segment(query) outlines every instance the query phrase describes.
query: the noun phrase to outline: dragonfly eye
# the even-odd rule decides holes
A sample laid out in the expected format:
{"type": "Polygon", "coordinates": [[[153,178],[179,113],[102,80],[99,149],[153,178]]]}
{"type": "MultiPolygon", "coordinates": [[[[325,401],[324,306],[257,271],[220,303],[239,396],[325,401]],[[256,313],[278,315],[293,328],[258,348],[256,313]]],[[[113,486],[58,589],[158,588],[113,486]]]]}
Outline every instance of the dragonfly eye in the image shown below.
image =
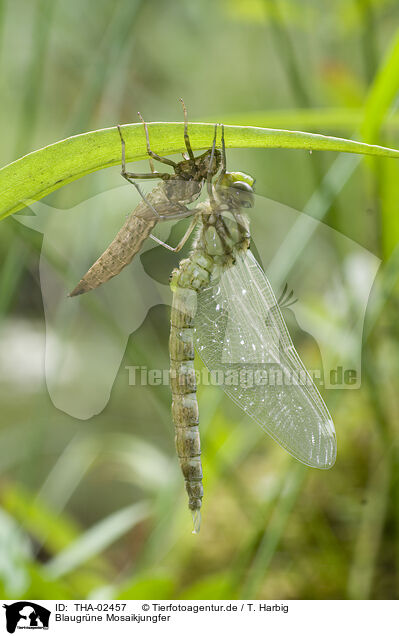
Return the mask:
{"type": "Polygon", "coordinates": [[[235,182],[234,183],[234,187],[237,189],[248,192],[253,192],[253,188],[247,183],[243,181],[237,181],[235,182]]]}
{"type": "Polygon", "coordinates": [[[254,203],[254,191],[252,187],[247,183],[243,181],[237,181],[233,184],[234,189],[238,191],[237,194],[240,202],[240,206],[245,208],[249,208],[253,207],[254,203]]]}

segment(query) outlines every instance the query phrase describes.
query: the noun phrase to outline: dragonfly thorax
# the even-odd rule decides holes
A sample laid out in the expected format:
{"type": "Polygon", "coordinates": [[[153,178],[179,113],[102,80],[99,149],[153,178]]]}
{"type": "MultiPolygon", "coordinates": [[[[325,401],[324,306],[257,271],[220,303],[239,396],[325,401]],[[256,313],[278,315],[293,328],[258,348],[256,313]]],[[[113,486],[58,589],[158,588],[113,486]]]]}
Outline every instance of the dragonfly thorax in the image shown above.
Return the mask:
{"type": "Polygon", "coordinates": [[[234,264],[234,254],[249,247],[249,222],[247,217],[241,213],[230,212],[222,213],[211,212],[211,215],[208,210],[201,215],[199,233],[194,247],[194,251],[204,252],[212,258],[215,264],[228,267],[234,264]]]}
{"type": "Polygon", "coordinates": [[[175,168],[175,174],[171,177],[174,178],[189,181],[203,182],[207,178],[208,174],[215,176],[219,170],[221,163],[221,152],[215,148],[213,153],[210,149],[200,155],[194,158],[194,160],[190,159],[185,160],[178,163],[175,168]]]}

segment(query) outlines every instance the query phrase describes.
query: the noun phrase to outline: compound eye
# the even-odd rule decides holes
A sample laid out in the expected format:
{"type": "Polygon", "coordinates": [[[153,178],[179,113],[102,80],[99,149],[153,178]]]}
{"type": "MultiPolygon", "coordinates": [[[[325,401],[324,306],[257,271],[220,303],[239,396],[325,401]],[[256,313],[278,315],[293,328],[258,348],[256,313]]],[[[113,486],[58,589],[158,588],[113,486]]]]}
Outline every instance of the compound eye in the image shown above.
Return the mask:
{"type": "Polygon", "coordinates": [[[254,205],[254,193],[253,189],[250,185],[245,182],[238,181],[234,183],[234,188],[237,192],[237,193],[241,207],[246,208],[252,208],[254,205]]]}
{"type": "Polygon", "coordinates": [[[243,181],[239,181],[235,182],[233,187],[240,190],[245,191],[243,192],[253,193],[253,189],[250,185],[243,181]]]}

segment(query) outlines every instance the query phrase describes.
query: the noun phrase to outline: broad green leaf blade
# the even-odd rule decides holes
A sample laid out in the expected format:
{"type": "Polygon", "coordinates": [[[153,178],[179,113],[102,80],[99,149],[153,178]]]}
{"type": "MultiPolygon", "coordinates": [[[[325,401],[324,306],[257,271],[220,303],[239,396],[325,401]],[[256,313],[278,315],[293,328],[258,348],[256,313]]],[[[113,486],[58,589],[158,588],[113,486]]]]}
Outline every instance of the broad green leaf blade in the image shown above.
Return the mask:
{"type": "MultiPolygon", "coordinates": [[[[31,202],[42,198],[53,191],[91,172],[119,164],[121,160],[121,148],[117,127],[112,127],[83,134],[68,138],[29,154],[6,166],[0,170],[0,220],[20,209],[31,202]]],[[[281,148],[337,151],[386,157],[399,157],[399,151],[344,139],[303,132],[245,126],[225,126],[226,146],[233,148],[281,148]]],[[[148,123],[151,146],[161,155],[183,152],[183,123],[148,123]]],[[[147,158],[142,124],[130,124],[122,127],[126,145],[128,161],[137,161],[147,158]]],[[[197,123],[190,125],[189,129],[192,146],[195,150],[202,150],[211,147],[215,124],[197,123]]]]}

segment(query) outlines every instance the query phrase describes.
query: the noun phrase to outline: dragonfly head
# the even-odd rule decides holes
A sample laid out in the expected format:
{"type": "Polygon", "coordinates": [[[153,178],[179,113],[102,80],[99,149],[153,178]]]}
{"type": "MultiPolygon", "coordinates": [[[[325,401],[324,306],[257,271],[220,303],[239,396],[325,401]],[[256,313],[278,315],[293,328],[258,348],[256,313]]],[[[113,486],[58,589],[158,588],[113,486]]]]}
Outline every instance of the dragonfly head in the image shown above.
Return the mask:
{"type": "Polygon", "coordinates": [[[254,205],[254,187],[255,179],[249,175],[241,172],[226,172],[223,177],[220,184],[221,189],[228,188],[229,199],[232,198],[235,205],[240,208],[252,208],[254,205]]]}

